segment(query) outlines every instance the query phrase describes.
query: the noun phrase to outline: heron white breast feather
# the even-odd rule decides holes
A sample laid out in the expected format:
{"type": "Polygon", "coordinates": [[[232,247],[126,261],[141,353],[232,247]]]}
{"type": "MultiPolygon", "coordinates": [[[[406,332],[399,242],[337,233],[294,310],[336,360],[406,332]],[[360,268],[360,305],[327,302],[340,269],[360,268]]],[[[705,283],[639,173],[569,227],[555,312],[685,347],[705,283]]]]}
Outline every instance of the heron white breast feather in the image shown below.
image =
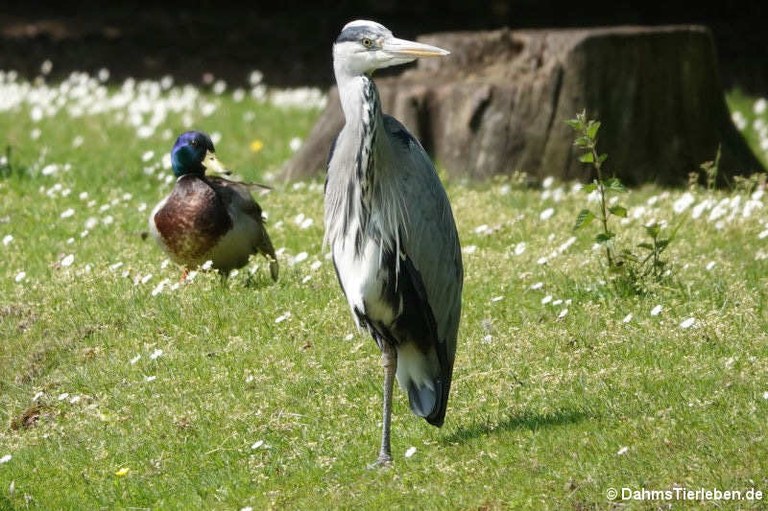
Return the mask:
{"type": "Polygon", "coordinates": [[[354,310],[365,313],[370,318],[387,324],[395,319],[397,312],[383,298],[383,290],[385,283],[381,276],[381,248],[379,244],[369,239],[358,254],[354,248],[354,231],[348,238],[337,241],[333,248],[333,257],[338,270],[339,277],[354,317],[358,318],[354,310]]]}

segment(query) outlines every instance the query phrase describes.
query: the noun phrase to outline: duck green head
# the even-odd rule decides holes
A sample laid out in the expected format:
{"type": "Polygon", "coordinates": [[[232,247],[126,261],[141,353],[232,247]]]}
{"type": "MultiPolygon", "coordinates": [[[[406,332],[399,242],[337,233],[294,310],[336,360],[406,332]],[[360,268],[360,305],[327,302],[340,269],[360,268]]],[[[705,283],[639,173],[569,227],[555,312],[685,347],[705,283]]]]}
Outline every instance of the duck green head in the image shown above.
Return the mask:
{"type": "Polygon", "coordinates": [[[222,174],[228,173],[216,157],[213,143],[210,137],[206,133],[198,131],[189,131],[180,135],[177,139],[171,151],[171,163],[174,174],[178,177],[186,175],[196,175],[201,176],[205,174],[206,170],[222,174]]]}

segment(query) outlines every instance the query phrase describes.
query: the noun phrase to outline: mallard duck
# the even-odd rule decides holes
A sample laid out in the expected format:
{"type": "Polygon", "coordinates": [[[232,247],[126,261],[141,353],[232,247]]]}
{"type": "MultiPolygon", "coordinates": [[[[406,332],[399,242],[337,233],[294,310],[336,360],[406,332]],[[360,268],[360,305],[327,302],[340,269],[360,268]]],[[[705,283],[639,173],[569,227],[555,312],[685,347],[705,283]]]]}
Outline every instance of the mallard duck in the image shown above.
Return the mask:
{"type": "Polygon", "coordinates": [[[225,277],[233,270],[245,266],[252,254],[260,253],[268,260],[272,279],[277,280],[279,267],[271,240],[266,230],[261,208],[251,194],[251,188],[261,185],[234,181],[220,176],[206,175],[206,171],[229,175],[217,158],[212,140],[207,134],[199,131],[188,131],[178,137],[171,151],[171,162],[173,171],[177,178],[172,191],[156,205],[149,218],[149,231],[171,260],[184,267],[183,279],[189,270],[208,261],[225,277]]]}

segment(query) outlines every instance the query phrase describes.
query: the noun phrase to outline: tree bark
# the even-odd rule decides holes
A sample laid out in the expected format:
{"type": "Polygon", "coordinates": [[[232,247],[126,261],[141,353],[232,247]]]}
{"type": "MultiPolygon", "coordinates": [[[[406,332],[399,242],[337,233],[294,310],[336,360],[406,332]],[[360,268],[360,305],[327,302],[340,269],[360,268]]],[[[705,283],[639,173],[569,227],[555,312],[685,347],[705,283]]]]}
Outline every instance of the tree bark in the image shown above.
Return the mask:
{"type": "MultiPolygon", "coordinates": [[[[418,40],[449,49],[452,55],[439,59],[425,59],[399,76],[376,78],[384,111],[398,118],[418,138],[440,167],[453,177],[485,178],[523,172],[534,182],[550,176],[564,180],[591,180],[591,169],[580,162],[573,146],[574,131],[564,122],[585,109],[588,118],[601,121],[597,151],[608,154],[605,170],[630,186],[651,183],[673,186],[687,184],[690,173],[699,171],[702,162],[714,160],[720,146],[719,182],[723,184],[735,175],[747,175],[764,169],[732,122],[720,81],[710,30],[700,26],[673,26],[665,27],[612,27],[592,29],[536,30],[440,33],[422,36],[418,40]]],[[[301,150],[285,165],[282,176],[289,181],[324,172],[330,145],[344,122],[335,86],[329,93],[329,101],[301,150]]]]}

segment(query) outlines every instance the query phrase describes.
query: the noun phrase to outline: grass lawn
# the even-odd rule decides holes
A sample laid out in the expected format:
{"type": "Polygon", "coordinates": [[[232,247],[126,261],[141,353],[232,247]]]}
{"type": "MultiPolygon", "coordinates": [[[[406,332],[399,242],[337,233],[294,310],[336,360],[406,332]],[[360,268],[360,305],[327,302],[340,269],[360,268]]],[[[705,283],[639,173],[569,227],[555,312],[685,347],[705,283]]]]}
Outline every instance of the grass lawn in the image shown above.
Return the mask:
{"type": "MultiPolygon", "coordinates": [[[[365,468],[376,457],[380,432],[382,371],[376,346],[367,334],[357,332],[322,243],[323,179],[281,185],[273,177],[319,116],[322,95],[316,91],[227,90],[223,83],[201,88],[175,86],[171,81],[131,82],[108,88],[93,77],[75,75],[60,84],[27,84],[4,73],[0,78],[0,130],[6,150],[0,169],[0,510],[149,509],[153,510],[368,509],[764,509],[768,500],[768,199],[764,182],[729,190],[637,188],[622,196],[628,218],[616,220],[617,243],[631,248],[644,240],[644,225],[657,221],[667,233],[682,225],[664,253],[666,275],[635,293],[619,292],[603,269],[603,252],[594,246],[592,227],[573,232],[577,212],[591,204],[580,186],[548,180],[540,189],[527,189],[512,177],[481,183],[447,182],[465,256],[464,304],[452,393],[445,426],[438,430],[410,413],[405,395],[396,389],[393,420],[393,467],[384,471],[365,468]],[[193,127],[212,133],[219,157],[245,178],[273,183],[274,189],[259,196],[282,270],[278,282],[273,283],[262,257],[224,281],[204,270],[180,285],[180,272],[146,236],[148,212],[173,184],[166,156],[179,132],[193,127]],[[740,491],[743,501],[726,500],[725,491],[740,491]]],[[[768,114],[749,98],[730,97],[757,152],[768,114]]]]}

